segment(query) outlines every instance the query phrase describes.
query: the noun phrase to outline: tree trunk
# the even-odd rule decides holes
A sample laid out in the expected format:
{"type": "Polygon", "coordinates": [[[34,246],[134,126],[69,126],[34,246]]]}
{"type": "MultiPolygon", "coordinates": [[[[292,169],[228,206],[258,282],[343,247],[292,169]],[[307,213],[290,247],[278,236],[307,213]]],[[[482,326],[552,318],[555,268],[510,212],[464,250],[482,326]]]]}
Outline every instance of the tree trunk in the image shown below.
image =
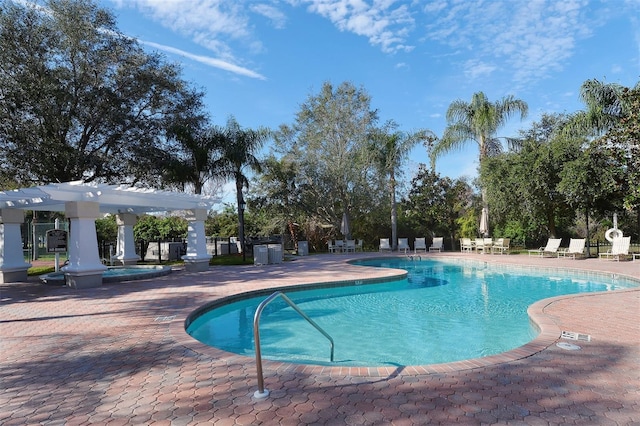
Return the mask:
{"type": "Polygon", "coordinates": [[[391,201],[391,243],[392,251],[396,251],[397,247],[397,208],[395,188],[395,175],[392,169],[390,174],[390,178],[389,185],[391,201]]]}
{"type": "Polygon", "coordinates": [[[586,233],[586,247],[587,251],[586,253],[586,257],[590,257],[590,243],[589,222],[589,208],[585,206],[585,213],[586,233]]]}
{"type": "Polygon", "coordinates": [[[552,211],[547,211],[547,224],[549,229],[550,237],[553,238],[557,238],[556,236],[555,217],[553,209],[550,210],[552,211]]]}
{"type": "Polygon", "coordinates": [[[244,202],[242,188],[242,183],[238,180],[236,180],[237,202],[238,213],[239,223],[239,233],[238,233],[241,246],[241,250],[243,254],[243,259],[245,255],[245,247],[244,224],[244,202]]]}

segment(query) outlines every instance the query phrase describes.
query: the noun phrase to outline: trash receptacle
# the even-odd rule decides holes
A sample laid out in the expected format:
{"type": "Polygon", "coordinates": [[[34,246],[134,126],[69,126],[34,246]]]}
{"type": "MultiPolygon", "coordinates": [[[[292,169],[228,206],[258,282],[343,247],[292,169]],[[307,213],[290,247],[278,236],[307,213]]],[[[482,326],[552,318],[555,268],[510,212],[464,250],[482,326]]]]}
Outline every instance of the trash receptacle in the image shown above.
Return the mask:
{"type": "Polygon", "coordinates": [[[268,249],[268,258],[269,264],[277,264],[282,263],[283,259],[283,254],[282,245],[280,244],[269,244],[267,245],[268,249]]]}
{"type": "Polygon", "coordinates": [[[309,253],[308,248],[308,241],[299,241],[298,244],[298,255],[301,256],[308,256],[309,253]]]}
{"type": "Polygon", "coordinates": [[[265,245],[256,245],[253,247],[254,259],[254,264],[257,265],[265,265],[269,263],[268,254],[268,247],[265,245]]]}

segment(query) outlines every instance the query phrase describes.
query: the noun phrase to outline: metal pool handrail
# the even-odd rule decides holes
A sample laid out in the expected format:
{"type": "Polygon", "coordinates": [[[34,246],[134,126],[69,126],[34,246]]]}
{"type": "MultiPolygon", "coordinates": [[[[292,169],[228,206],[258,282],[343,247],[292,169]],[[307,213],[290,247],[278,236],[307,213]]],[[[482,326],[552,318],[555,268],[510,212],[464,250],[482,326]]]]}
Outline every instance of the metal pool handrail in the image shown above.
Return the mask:
{"type": "Polygon", "coordinates": [[[289,298],[283,293],[279,291],[276,291],[259,304],[254,317],[254,336],[255,346],[256,364],[258,383],[258,390],[253,394],[257,398],[264,398],[268,396],[269,392],[264,387],[264,381],[262,367],[262,363],[260,339],[259,324],[262,312],[268,304],[278,297],[280,297],[301,316],[329,340],[331,348],[330,357],[330,361],[334,362],[334,342],[330,335],[326,332],[309,317],[289,298]]]}

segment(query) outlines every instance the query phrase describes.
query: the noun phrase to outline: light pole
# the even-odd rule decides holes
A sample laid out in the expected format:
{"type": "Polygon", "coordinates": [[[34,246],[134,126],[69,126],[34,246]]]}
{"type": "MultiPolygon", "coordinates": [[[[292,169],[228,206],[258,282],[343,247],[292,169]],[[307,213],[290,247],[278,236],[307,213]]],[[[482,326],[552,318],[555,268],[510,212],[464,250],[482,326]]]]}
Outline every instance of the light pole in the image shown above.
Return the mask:
{"type": "Polygon", "coordinates": [[[241,230],[240,228],[241,247],[243,259],[243,264],[246,260],[245,244],[244,225],[244,212],[246,208],[246,204],[244,200],[239,203],[240,219],[240,224],[241,230]]]}

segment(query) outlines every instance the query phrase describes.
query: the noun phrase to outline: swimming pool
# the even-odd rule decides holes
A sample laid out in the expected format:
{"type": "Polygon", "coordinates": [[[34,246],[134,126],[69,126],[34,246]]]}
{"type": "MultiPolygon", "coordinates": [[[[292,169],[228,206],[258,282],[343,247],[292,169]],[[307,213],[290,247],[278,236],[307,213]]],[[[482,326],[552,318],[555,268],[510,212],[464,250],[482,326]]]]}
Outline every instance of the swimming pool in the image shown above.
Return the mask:
{"type": "MultiPolygon", "coordinates": [[[[388,267],[408,270],[408,278],[391,282],[333,287],[324,287],[297,291],[285,290],[288,296],[336,341],[334,363],[329,362],[330,349],[326,338],[313,328],[281,300],[276,300],[264,309],[260,323],[262,356],[267,359],[296,363],[339,366],[400,366],[434,364],[487,356],[511,350],[532,340],[537,334],[527,315],[527,307],[538,300],[565,294],[611,290],[638,286],[635,281],[559,272],[553,274],[487,265],[481,262],[448,262],[394,258],[360,261],[362,265],[388,267]]],[[[199,341],[223,350],[254,357],[253,336],[253,316],[259,303],[265,299],[265,294],[215,307],[188,320],[187,332],[199,341]]]]}

